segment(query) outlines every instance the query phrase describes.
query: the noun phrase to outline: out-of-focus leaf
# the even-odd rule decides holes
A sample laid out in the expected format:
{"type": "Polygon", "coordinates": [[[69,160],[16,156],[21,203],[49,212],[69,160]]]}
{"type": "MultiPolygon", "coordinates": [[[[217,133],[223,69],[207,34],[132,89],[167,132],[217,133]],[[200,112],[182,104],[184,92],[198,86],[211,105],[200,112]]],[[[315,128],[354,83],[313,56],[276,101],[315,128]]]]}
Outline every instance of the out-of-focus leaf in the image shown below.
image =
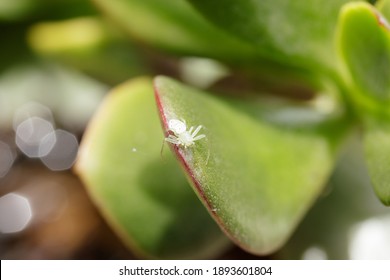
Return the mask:
{"type": "Polygon", "coordinates": [[[14,0],[16,1],[8,0],[0,0],[0,21],[20,21],[39,17],[46,20],[61,19],[80,16],[91,15],[96,12],[89,0],[14,0]]]}
{"type": "Polygon", "coordinates": [[[242,0],[238,1],[232,0],[223,1],[213,0],[188,0],[212,22],[238,36],[254,44],[263,50],[271,57],[276,57],[288,63],[290,59],[296,64],[314,64],[318,67],[328,66],[334,63],[333,39],[339,8],[349,0],[315,0],[309,1],[271,0],[242,0]]]}
{"type": "Polygon", "coordinates": [[[174,158],[166,149],[164,154],[160,155],[163,137],[153,96],[153,89],[150,79],[138,79],[120,85],[110,93],[93,120],[85,135],[76,168],[77,172],[86,184],[91,196],[107,220],[127,244],[142,256],[154,258],[209,258],[218,256],[228,243],[227,240],[193,193],[174,158]]]}
{"type": "Polygon", "coordinates": [[[379,259],[389,255],[388,247],[385,242],[377,242],[384,236],[390,236],[381,225],[380,220],[385,214],[389,218],[389,211],[379,203],[371,188],[370,178],[365,164],[361,139],[356,134],[345,148],[324,192],[316,202],[290,240],[276,256],[277,259],[328,259],[335,260],[356,258],[356,252],[360,252],[360,259],[379,259]],[[363,223],[367,223],[365,228],[355,228],[363,223]],[[376,232],[375,238],[367,232],[376,232]]]}
{"type": "Polygon", "coordinates": [[[339,20],[338,41],[339,49],[342,57],[353,81],[356,86],[356,90],[352,90],[353,98],[364,106],[388,106],[390,99],[390,26],[386,20],[373,6],[360,2],[347,4],[342,9],[339,20]]]}
{"type": "Polygon", "coordinates": [[[105,22],[98,18],[90,17],[82,17],[63,21],[47,22],[36,24],[31,27],[28,34],[30,46],[38,53],[42,56],[52,58],[60,62],[85,72],[90,75],[110,84],[116,84],[132,77],[147,73],[147,69],[141,59],[139,53],[136,48],[116,35],[105,22]]]}
{"type": "Polygon", "coordinates": [[[10,1],[8,0],[0,0],[0,20],[13,20],[21,18],[32,11],[34,6],[33,1],[29,0],[10,1]]]}
{"type": "Polygon", "coordinates": [[[376,194],[385,205],[390,205],[390,189],[389,178],[390,170],[387,163],[387,158],[390,151],[390,128],[388,124],[388,120],[390,100],[390,28],[389,24],[383,16],[371,5],[364,3],[351,3],[343,7],[340,15],[338,41],[340,51],[352,80],[354,86],[351,91],[351,96],[358,105],[368,111],[363,117],[364,133],[363,137],[366,156],[367,164],[376,194]]]}
{"type": "Polygon", "coordinates": [[[366,161],[375,192],[384,205],[390,206],[390,168],[389,164],[390,146],[390,129],[389,120],[370,116],[366,116],[364,124],[365,128],[363,136],[364,142],[366,161]]]}
{"type": "Polygon", "coordinates": [[[198,195],[223,230],[240,246],[246,250],[256,254],[267,254],[282,246],[313,202],[319,194],[333,167],[336,151],[341,139],[345,132],[346,124],[343,120],[322,120],[316,112],[284,109],[274,112],[265,112],[253,103],[247,104],[223,100],[185,86],[168,78],[160,77],[155,80],[155,90],[163,125],[168,134],[168,122],[173,119],[186,120],[188,130],[190,126],[203,125],[201,132],[206,137],[195,142],[193,146],[186,148],[174,145],[173,149],[198,195]]]}
{"type": "Polygon", "coordinates": [[[253,58],[255,51],[253,47],[221,31],[205,20],[184,0],[169,1],[151,0],[94,0],[97,6],[118,23],[133,36],[152,45],[171,51],[189,55],[195,55],[233,60],[253,58]]]}
{"type": "Polygon", "coordinates": [[[16,129],[15,122],[18,118],[19,112],[24,112],[22,118],[35,116],[36,112],[42,112],[42,107],[50,112],[42,115],[47,116],[52,111],[55,119],[65,128],[74,131],[83,131],[86,125],[107,91],[107,86],[76,71],[71,71],[58,65],[45,63],[26,63],[13,66],[0,74],[0,128],[8,130],[16,129]],[[40,109],[32,109],[31,115],[28,108],[36,108],[35,103],[40,109]]]}
{"type": "Polygon", "coordinates": [[[22,24],[18,25],[14,24],[13,25],[2,25],[0,28],[0,38],[8,38],[1,41],[0,64],[0,72],[5,71],[16,64],[31,62],[33,59],[31,52],[25,41],[25,33],[26,25],[22,24]]]}
{"type": "Polygon", "coordinates": [[[387,19],[388,20],[390,20],[390,0],[381,0],[376,3],[376,6],[387,19]]]}

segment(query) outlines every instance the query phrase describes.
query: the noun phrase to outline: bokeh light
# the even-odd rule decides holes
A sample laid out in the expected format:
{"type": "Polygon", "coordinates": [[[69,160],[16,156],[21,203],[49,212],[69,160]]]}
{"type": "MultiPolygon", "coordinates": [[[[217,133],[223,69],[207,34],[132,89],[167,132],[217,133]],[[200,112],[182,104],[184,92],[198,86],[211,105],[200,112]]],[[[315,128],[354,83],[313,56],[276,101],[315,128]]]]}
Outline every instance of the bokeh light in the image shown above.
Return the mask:
{"type": "Polygon", "coordinates": [[[59,130],[54,131],[47,135],[42,139],[41,144],[40,151],[46,154],[41,157],[42,162],[50,169],[54,171],[59,171],[68,169],[72,166],[75,161],[77,155],[78,147],[78,142],[76,137],[72,134],[64,130],[57,129],[59,130]]]}
{"type": "Polygon", "coordinates": [[[223,78],[229,75],[229,71],[227,67],[221,63],[215,60],[206,58],[192,57],[188,57],[181,59],[179,67],[180,68],[181,78],[186,82],[192,85],[196,86],[200,88],[206,88],[210,86],[214,83],[223,78]]]}
{"type": "MultiPolygon", "coordinates": [[[[51,150],[50,147],[40,148],[43,138],[54,131],[54,126],[48,121],[42,118],[38,117],[32,117],[27,119],[18,125],[16,131],[16,139],[15,141],[17,145],[22,152],[29,157],[33,158],[45,156],[45,154],[40,154],[40,152],[45,152],[47,153],[51,150]]],[[[46,146],[54,143],[46,141],[46,146]]]]}
{"type": "Polygon", "coordinates": [[[15,111],[13,119],[13,127],[15,131],[16,131],[19,125],[26,120],[32,117],[39,117],[43,119],[48,121],[53,124],[54,123],[54,119],[51,110],[46,106],[40,103],[32,101],[30,101],[21,106],[15,111]]]}
{"type": "Polygon", "coordinates": [[[390,214],[385,216],[371,218],[359,223],[354,227],[352,228],[349,243],[349,249],[350,259],[354,259],[358,260],[365,259],[377,259],[390,260],[390,214]]]}
{"type": "Polygon", "coordinates": [[[323,248],[316,246],[312,246],[305,250],[302,256],[302,259],[305,260],[324,260],[328,259],[327,253],[326,252],[323,248]]]}
{"type": "Polygon", "coordinates": [[[30,221],[32,217],[32,213],[29,201],[25,197],[15,193],[10,193],[0,197],[0,233],[14,233],[22,231],[27,226],[30,221]]]}

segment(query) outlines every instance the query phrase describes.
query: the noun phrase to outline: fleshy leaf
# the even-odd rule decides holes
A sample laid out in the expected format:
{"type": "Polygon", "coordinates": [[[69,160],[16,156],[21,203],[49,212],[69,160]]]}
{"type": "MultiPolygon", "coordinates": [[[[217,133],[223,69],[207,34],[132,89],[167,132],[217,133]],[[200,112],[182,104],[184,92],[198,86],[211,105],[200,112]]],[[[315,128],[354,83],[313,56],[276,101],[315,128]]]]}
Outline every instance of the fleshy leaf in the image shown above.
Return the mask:
{"type": "Polygon", "coordinates": [[[112,91],[104,101],[89,127],[82,144],[76,167],[77,172],[86,184],[88,191],[108,222],[129,246],[138,254],[152,258],[209,258],[217,256],[228,244],[226,238],[193,193],[173,156],[165,149],[166,153],[160,154],[163,137],[154,100],[151,79],[140,79],[125,83],[112,91]]]}
{"type": "Polygon", "coordinates": [[[293,59],[295,64],[314,64],[318,67],[328,66],[335,62],[333,49],[333,39],[337,18],[340,7],[349,0],[314,0],[310,1],[270,0],[228,0],[224,1],[212,0],[188,0],[212,22],[238,36],[256,45],[272,57],[277,56],[286,63],[293,59]]]}
{"type": "Polygon", "coordinates": [[[344,132],[346,123],[340,120],[322,121],[315,112],[287,110],[267,113],[253,102],[241,103],[221,99],[183,85],[168,78],[159,77],[155,79],[156,96],[164,129],[170,135],[168,122],[173,119],[185,121],[188,127],[202,125],[199,134],[205,134],[205,138],[196,141],[194,145],[186,148],[176,145],[172,146],[194,189],[221,228],[240,246],[246,250],[256,254],[267,254],[282,246],[321,191],[324,183],[333,167],[337,147],[344,132]],[[300,118],[304,114],[304,122],[312,118],[313,123],[302,125],[302,119],[294,124],[294,118],[300,118]]]}
{"type": "MultiPolygon", "coordinates": [[[[386,205],[390,205],[390,197],[389,170],[387,160],[390,149],[390,128],[388,122],[390,99],[390,25],[382,15],[371,5],[364,3],[351,3],[343,7],[340,15],[338,40],[340,51],[355,86],[354,90],[351,90],[351,96],[357,103],[360,107],[369,111],[362,114],[364,129],[363,138],[367,165],[371,178],[375,192],[381,201],[386,205]]],[[[379,4],[383,10],[386,1],[379,4]]]]}
{"type": "Polygon", "coordinates": [[[124,28],[135,37],[150,44],[168,50],[183,54],[203,56],[233,60],[247,58],[253,58],[255,51],[253,47],[218,29],[204,19],[184,0],[174,1],[146,0],[94,0],[95,4],[124,28]]]}
{"type": "Polygon", "coordinates": [[[390,166],[389,162],[390,148],[390,127],[388,119],[381,119],[374,117],[366,116],[364,124],[365,128],[363,136],[364,138],[364,144],[366,161],[375,192],[384,205],[390,206],[390,166]]]}
{"type": "Polygon", "coordinates": [[[372,190],[370,180],[364,160],[363,148],[357,132],[353,134],[343,152],[324,192],[307,215],[290,240],[277,255],[276,259],[319,259],[321,255],[326,259],[332,260],[359,259],[380,259],[388,253],[388,247],[384,246],[382,242],[378,242],[378,237],[374,238],[369,234],[374,228],[375,232],[383,232],[384,236],[388,235],[386,228],[390,225],[389,220],[389,210],[380,204],[372,190]],[[386,221],[381,219],[387,217],[386,221]]]}
{"type": "Polygon", "coordinates": [[[357,88],[353,93],[354,99],[365,106],[388,106],[389,102],[383,103],[383,101],[390,101],[390,26],[386,20],[373,6],[360,2],[348,4],[344,6],[341,12],[339,22],[338,41],[340,52],[352,79],[357,88]]]}

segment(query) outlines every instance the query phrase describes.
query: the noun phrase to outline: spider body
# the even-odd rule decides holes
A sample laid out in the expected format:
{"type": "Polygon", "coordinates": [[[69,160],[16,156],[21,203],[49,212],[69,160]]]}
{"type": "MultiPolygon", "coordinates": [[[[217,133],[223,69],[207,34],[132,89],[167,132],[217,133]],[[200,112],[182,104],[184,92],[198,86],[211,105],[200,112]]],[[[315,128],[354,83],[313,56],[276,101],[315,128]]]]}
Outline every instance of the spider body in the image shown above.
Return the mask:
{"type": "Polygon", "coordinates": [[[169,121],[168,126],[169,130],[173,133],[166,137],[165,140],[166,141],[175,145],[180,146],[187,148],[195,144],[195,141],[197,141],[201,139],[207,137],[203,134],[197,135],[202,127],[201,125],[197,126],[195,131],[193,125],[187,132],[187,127],[185,122],[179,120],[173,119],[169,121]]]}

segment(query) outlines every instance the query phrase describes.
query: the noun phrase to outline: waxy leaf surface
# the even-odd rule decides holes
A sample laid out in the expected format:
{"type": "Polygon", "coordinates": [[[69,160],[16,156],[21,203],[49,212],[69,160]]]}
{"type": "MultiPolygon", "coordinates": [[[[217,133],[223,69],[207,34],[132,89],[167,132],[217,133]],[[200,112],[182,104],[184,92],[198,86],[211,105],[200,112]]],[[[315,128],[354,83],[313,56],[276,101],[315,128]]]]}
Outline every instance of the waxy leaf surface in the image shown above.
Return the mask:
{"type": "Polygon", "coordinates": [[[163,125],[167,135],[171,133],[167,123],[173,119],[185,121],[188,129],[192,126],[204,126],[199,133],[207,136],[195,142],[193,146],[185,148],[179,145],[171,145],[174,151],[199,197],[223,230],[240,246],[246,250],[256,254],[266,254],[274,251],[282,246],[321,191],[324,184],[333,168],[337,148],[345,131],[345,122],[341,120],[322,120],[316,112],[290,109],[268,112],[254,102],[243,103],[236,100],[225,100],[188,87],[168,78],[159,77],[155,79],[156,96],[163,125]],[[306,122],[311,119],[311,123],[302,124],[302,114],[306,122]]]}
{"type": "Polygon", "coordinates": [[[278,58],[286,63],[292,62],[297,65],[321,67],[333,66],[335,59],[333,43],[334,31],[336,26],[338,13],[341,6],[350,1],[346,0],[321,0],[301,1],[279,0],[242,0],[238,1],[232,0],[221,1],[215,0],[188,0],[211,21],[232,34],[241,38],[255,45],[269,56],[278,58]]]}
{"type": "Polygon", "coordinates": [[[117,87],[109,94],[89,126],[83,141],[76,167],[77,172],[86,184],[88,191],[108,222],[129,246],[141,257],[158,258],[212,258],[218,256],[228,243],[226,238],[193,193],[176,161],[167,148],[162,155],[160,153],[163,137],[154,100],[151,79],[140,79],[125,83],[117,87]]]}
{"type": "Polygon", "coordinates": [[[366,107],[383,107],[384,111],[390,102],[390,26],[386,19],[372,6],[365,3],[359,2],[349,4],[344,6],[340,14],[338,36],[338,43],[340,52],[350,76],[356,88],[351,90],[354,99],[362,105],[366,107]]]}
{"type": "Polygon", "coordinates": [[[389,120],[370,116],[366,116],[364,123],[364,133],[363,135],[366,161],[373,187],[378,197],[384,205],[390,206],[390,162],[389,158],[390,152],[390,129],[389,120]]]}

